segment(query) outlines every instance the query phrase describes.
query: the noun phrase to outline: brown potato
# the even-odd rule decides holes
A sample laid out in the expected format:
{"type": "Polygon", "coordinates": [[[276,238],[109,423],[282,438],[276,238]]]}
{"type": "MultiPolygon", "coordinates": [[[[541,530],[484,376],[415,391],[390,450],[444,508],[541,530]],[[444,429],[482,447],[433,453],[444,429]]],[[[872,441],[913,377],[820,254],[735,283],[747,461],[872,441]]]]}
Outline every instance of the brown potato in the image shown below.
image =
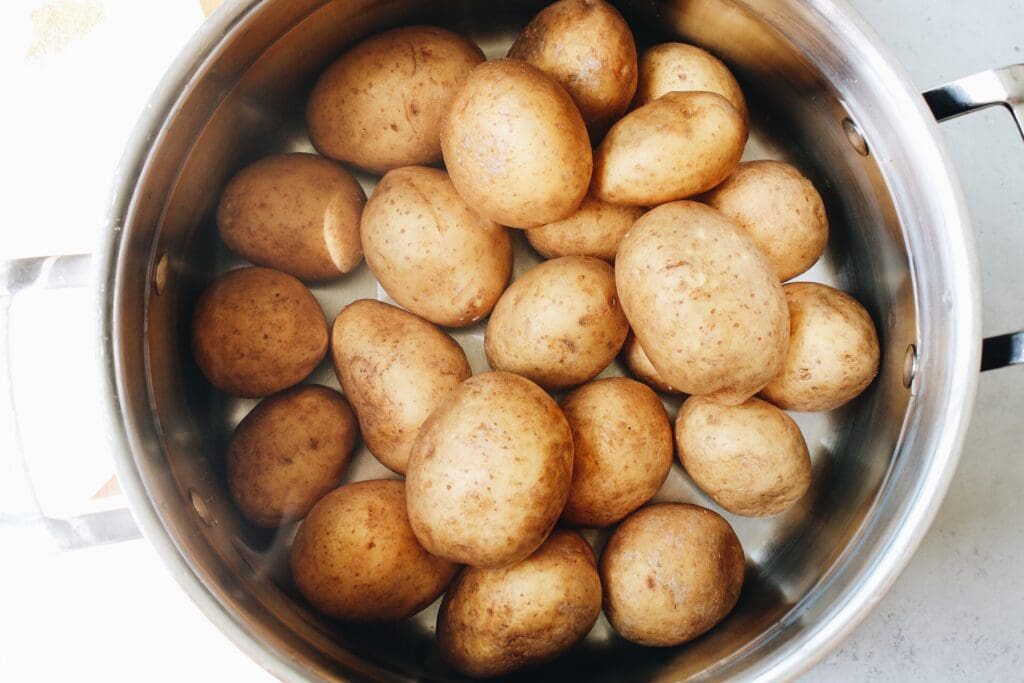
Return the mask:
{"type": "Polygon", "coordinates": [[[593,186],[596,197],[609,203],[637,206],[652,206],[692,196],[711,189],[727,177],[739,162],[747,137],[746,124],[741,114],[722,96],[708,92],[671,92],[628,114],[612,127],[595,154],[593,186]]]}
{"type": "Polygon", "coordinates": [[[649,47],[640,58],[638,84],[633,107],[643,106],[669,92],[706,91],[722,95],[746,120],[747,110],[744,95],[734,76],[722,62],[701,48],[683,43],[665,43],[649,47]]]}
{"type": "Polygon", "coordinates": [[[592,137],[599,137],[627,110],[637,86],[637,52],[632,32],[620,13],[613,6],[602,0],[561,0],[548,6],[535,16],[509,50],[508,57],[530,63],[552,76],[569,94],[579,109],[592,137]]]}
{"type": "Polygon", "coordinates": [[[645,646],[671,646],[687,642],[706,632],[723,620],[737,603],[744,577],[744,552],[736,535],[727,521],[715,512],[698,506],[678,503],[663,503],[642,508],[626,519],[612,535],[601,556],[600,575],[604,591],[604,611],[613,628],[625,639],[645,646]]]}
{"type": "Polygon", "coordinates": [[[780,372],[761,391],[762,397],[783,409],[806,412],[829,411],[847,403],[864,391],[878,373],[880,354],[878,336],[870,315],[858,301],[844,292],[822,284],[798,282],[786,284],[783,288],[789,308],[790,328],[789,349],[780,372]]]}
{"type": "Polygon", "coordinates": [[[616,252],[621,239],[644,212],[643,207],[618,206],[601,201],[591,196],[587,196],[577,211],[566,218],[537,228],[526,230],[527,240],[536,251],[547,259],[570,255],[587,256],[614,263],[616,252]]]}
{"type": "Polygon", "coordinates": [[[228,394],[250,398],[266,396],[299,383],[313,371],[326,354],[328,339],[325,319],[319,304],[308,289],[292,275],[261,267],[248,267],[229,271],[211,284],[198,299],[192,321],[192,347],[197,364],[211,384],[228,394]]]}
{"type": "Polygon", "coordinates": [[[294,153],[267,157],[247,166],[234,176],[223,193],[217,210],[217,224],[221,238],[229,248],[255,264],[279,269],[303,280],[324,280],[338,277],[353,270],[362,258],[359,224],[366,196],[355,178],[340,165],[312,154],[294,153]]]}
{"type": "Polygon", "coordinates": [[[262,400],[239,424],[232,435],[227,454],[227,482],[233,501],[246,518],[260,526],[273,527],[303,518],[318,500],[339,485],[347,467],[358,435],[356,419],[349,405],[339,393],[327,387],[316,385],[295,387],[262,400]]]}
{"type": "Polygon", "coordinates": [[[443,157],[452,182],[467,204],[484,217],[509,227],[530,228],[561,220],[577,210],[587,191],[593,167],[592,153],[586,128],[579,112],[569,96],[552,78],[539,69],[524,62],[503,59],[487,62],[474,69],[454,98],[441,130],[443,157]]]}
{"type": "Polygon", "coordinates": [[[728,216],[749,233],[762,251],[767,255],[780,280],[785,281],[806,271],[814,265],[827,245],[829,231],[823,201],[811,182],[792,166],[781,162],[764,160],[741,163],[727,179],[700,199],[728,216]]]}
{"type": "Polygon", "coordinates": [[[499,300],[488,322],[485,337],[485,352],[492,368],[522,375],[548,389],[563,388],[580,384],[594,377],[612,362],[623,344],[629,328],[616,296],[613,268],[605,262],[587,257],[567,256],[541,263],[516,279],[499,300]]]}
{"type": "Polygon", "coordinates": [[[623,346],[622,358],[633,377],[643,382],[655,390],[663,393],[678,394],[683,393],[669,385],[661,376],[651,363],[646,353],[640,345],[634,333],[630,331],[623,346]]]}
{"type": "Polygon", "coordinates": [[[429,554],[417,541],[409,525],[403,482],[391,480],[371,480],[344,485],[320,500],[299,527],[291,549],[290,564],[295,585],[312,606],[329,617],[353,621],[401,620],[416,614],[439,597],[458,572],[457,565],[429,554]]]}
{"type": "Polygon", "coordinates": [[[780,283],[766,258],[745,232],[716,210],[698,203],[684,201],[658,206],[639,219],[620,246],[615,269],[617,290],[628,320],[645,353],[664,381],[682,391],[729,404],[741,403],[765,386],[783,366],[789,337],[789,317],[780,283]]]}
{"type": "Polygon", "coordinates": [[[616,523],[648,501],[657,493],[669,473],[673,458],[672,432],[665,409],[657,395],[648,387],[631,379],[617,377],[591,381],[570,393],[561,405],[573,435],[574,453],[572,485],[561,519],[572,524],[590,527],[603,527],[616,523]]]}
{"type": "Polygon", "coordinates": [[[483,567],[501,567],[524,559],[540,546],[552,530],[564,506],[570,486],[573,455],[572,437],[564,415],[550,396],[532,382],[505,372],[486,372],[464,382],[438,406],[423,425],[414,443],[407,473],[409,519],[419,541],[432,553],[458,562],[483,567]]]}
{"type": "Polygon", "coordinates": [[[409,26],[374,35],[351,48],[325,70],[314,86],[307,105],[306,115],[310,138],[317,150],[326,156],[378,173],[402,166],[433,163],[441,160],[440,139],[441,122],[454,95],[469,72],[484,60],[484,54],[473,42],[458,34],[437,27],[409,26]]]}
{"type": "Polygon", "coordinates": [[[750,516],[768,516],[782,513],[803,497],[811,483],[811,463],[806,443],[798,426],[785,412],[756,397],[736,406],[724,406],[700,397],[689,397],[682,406],[675,424],[675,433],[680,463],[699,487],[726,510],[736,514],[750,516]]]}
{"type": "Polygon", "coordinates": [[[377,186],[364,211],[361,226],[362,241],[368,266],[391,297],[403,307],[433,323],[451,327],[461,327],[477,322],[491,311],[507,283],[512,269],[512,243],[505,228],[481,217],[464,203],[444,171],[421,167],[405,167],[388,172],[377,186]]]}
{"type": "Polygon", "coordinates": [[[429,323],[408,312],[375,300],[358,300],[345,307],[334,320],[331,343],[333,363],[342,389],[354,407],[367,448],[384,465],[395,472],[404,473],[408,464],[410,449],[420,427],[430,414],[458,384],[472,374],[464,352],[453,339],[429,323]]]}
{"type": "Polygon", "coordinates": [[[464,674],[474,677],[493,677],[551,660],[581,640],[595,624],[601,610],[602,592],[593,552],[587,542],[576,532],[561,530],[554,532],[538,550],[526,559],[505,568],[487,569],[468,567],[457,578],[443,600],[436,627],[438,647],[444,660],[464,674]]]}

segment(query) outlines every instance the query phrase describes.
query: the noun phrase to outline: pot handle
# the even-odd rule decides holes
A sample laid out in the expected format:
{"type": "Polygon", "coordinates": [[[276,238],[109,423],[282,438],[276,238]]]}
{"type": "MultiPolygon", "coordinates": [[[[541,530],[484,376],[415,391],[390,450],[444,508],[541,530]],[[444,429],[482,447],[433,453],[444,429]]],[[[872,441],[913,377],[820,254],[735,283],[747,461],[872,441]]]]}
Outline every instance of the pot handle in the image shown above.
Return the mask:
{"type": "MultiPolygon", "coordinates": [[[[924,98],[939,122],[950,119],[981,109],[996,105],[1006,107],[1013,116],[1020,133],[1024,138],[1024,64],[1017,64],[985,71],[959,79],[925,92],[924,98]]],[[[981,370],[985,371],[1024,363],[1024,330],[984,339],[983,344],[981,370]]]]}
{"type": "Polygon", "coordinates": [[[69,516],[49,517],[41,506],[32,480],[28,457],[23,447],[15,397],[12,368],[16,360],[11,354],[10,306],[19,293],[31,290],[64,289],[81,289],[89,286],[91,278],[91,259],[89,255],[78,254],[0,261],[0,463],[7,474],[0,486],[5,495],[0,498],[0,523],[28,527],[43,526],[61,549],[66,550],[131,539],[141,536],[122,494],[106,498],[106,504],[89,505],[84,500],[82,508],[69,516]]]}

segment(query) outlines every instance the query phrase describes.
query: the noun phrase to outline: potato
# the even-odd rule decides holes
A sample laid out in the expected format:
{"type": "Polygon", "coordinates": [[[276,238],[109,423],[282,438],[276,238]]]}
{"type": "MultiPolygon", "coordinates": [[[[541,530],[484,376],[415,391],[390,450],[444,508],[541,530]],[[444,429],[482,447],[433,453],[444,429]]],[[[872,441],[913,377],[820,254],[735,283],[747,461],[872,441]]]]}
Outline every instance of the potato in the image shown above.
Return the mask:
{"type": "Polygon", "coordinates": [[[343,391],[355,410],[365,443],[373,455],[384,465],[395,472],[404,473],[408,464],[410,449],[420,427],[433,410],[461,382],[472,374],[463,349],[450,337],[426,321],[393,306],[373,300],[358,300],[345,307],[333,322],[331,344],[334,367],[343,391]]]}
{"type": "Polygon", "coordinates": [[[629,327],[616,296],[614,271],[606,262],[586,257],[568,256],[541,263],[516,279],[499,300],[488,322],[485,334],[485,353],[492,368],[519,374],[548,389],[563,388],[580,384],[594,377],[613,361],[625,339],[629,327]]]}
{"type": "Polygon", "coordinates": [[[339,165],[312,154],[295,153],[268,157],[243,168],[230,182],[222,195],[217,212],[217,223],[220,236],[228,247],[253,263],[278,269],[303,280],[324,280],[338,277],[353,270],[362,259],[359,223],[366,196],[353,176],[339,165]]]}
{"type": "Polygon", "coordinates": [[[192,345],[195,358],[202,372],[215,387],[231,395],[250,398],[266,396],[299,383],[313,371],[326,354],[328,341],[325,317],[318,303],[311,293],[299,280],[285,273],[261,267],[246,267],[224,273],[204,291],[197,302],[192,319],[192,345]]]}
{"type": "Polygon", "coordinates": [[[484,217],[506,226],[521,228],[536,227],[563,219],[578,209],[590,182],[593,164],[592,153],[586,128],[579,112],[569,96],[554,80],[536,67],[519,61],[504,59],[487,62],[474,69],[454,98],[441,130],[443,158],[452,182],[467,204],[484,217]]]}
{"type": "Polygon", "coordinates": [[[437,620],[437,643],[443,659],[464,674],[474,677],[493,677],[551,660],[581,640],[595,624],[601,610],[602,592],[593,552],[588,544],[578,533],[560,530],[553,533],[537,551],[526,559],[505,568],[489,569],[468,567],[461,573],[445,596],[437,620]]]}
{"type": "Polygon", "coordinates": [[[675,433],[680,462],[695,483],[717,503],[729,512],[749,516],[770,516],[786,511],[805,494],[811,483],[811,464],[807,446],[798,426],[785,412],[756,397],[736,406],[723,406],[701,397],[689,397],[682,406],[675,424],[675,433]]]}
{"type": "Polygon", "coordinates": [[[362,241],[369,267],[390,296],[403,307],[438,325],[461,327],[475,323],[490,312],[507,284],[512,268],[512,248],[507,229],[478,215],[463,202],[444,171],[421,167],[406,167],[388,172],[377,186],[364,211],[361,226],[362,241]]]}
{"type": "Polygon", "coordinates": [[[428,553],[417,541],[409,525],[403,482],[391,480],[371,480],[344,485],[320,500],[299,527],[291,549],[290,562],[293,579],[298,590],[315,609],[332,618],[355,621],[399,620],[412,616],[437,599],[456,575],[459,566],[428,553]]]}
{"type": "Polygon", "coordinates": [[[692,640],[718,624],[734,608],[740,593],[744,576],[744,554],[738,538],[727,521],[715,512],[698,506],[678,503],[663,503],[642,508],[622,522],[608,541],[601,558],[600,575],[604,590],[604,611],[611,625],[626,640],[646,646],[673,646],[692,640]]]}
{"type": "Polygon", "coordinates": [[[612,127],[595,154],[593,186],[596,198],[615,204],[638,206],[652,206],[692,196],[711,189],[727,177],[740,161],[747,135],[746,124],[742,115],[722,96],[708,92],[670,92],[628,114],[612,127]]]}
{"type": "Polygon", "coordinates": [[[570,255],[588,256],[614,263],[616,251],[621,240],[644,211],[641,207],[620,206],[609,204],[588,195],[577,211],[566,218],[537,228],[526,230],[526,237],[533,248],[545,258],[554,258],[570,255]]]}
{"type": "Polygon", "coordinates": [[[233,433],[227,453],[227,481],[232,499],[245,517],[259,526],[272,527],[303,518],[318,500],[338,485],[347,468],[358,433],[356,419],[346,400],[334,390],[324,386],[308,385],[293,388],[265,399],[244,418],[233,433]]]}
{"type": "Polygon", "coordinates": [[[573,449],[571,430],[556,403],[539,387],[522,377],[502,372],[486,372],[464,382],[438,406],[423,425],[413,446],[407,474],[408,516],[418,539],[430,552],[454,561],[481,567],[501,567],[524,559],[540,546],[552,530],[564,506],[568,494],[572,471],[573,449]]]}
{"type": "Polygon", "coordinates": [[[553,77],[569,94],[580,111],[592,137],[597,138],[627,110],[637,86],[637,51],[633,36],[625,20],[615,8],[602,0],[561,0],[541,10],[527,26],[509,50],[508,57],[530,63],[553,77]]]}
{"type": "Polygon", "coordinates": [[[648,501],[657,493],[669,473],[673,458],[672,432],[665,409],[657,395],[645,385],[627,378],[616,377],[593,381],[575,390],[564,399],[562,408],[572,432],[574,448],[572,483],[562,519],[568,523],[589,527],[603,527],[616,523],[648,501]]]}
{"type": "Polygon", "coordinates": [[[678,394],[682,393],[664,381],[649,359],[637,340],[634,333],[630,331],[623,346],[622,359],[633,376],[657,391],[664,393],[678,394]]]}
{"type": "Polygon", "coordinates": [[[665,43],[649,47],[640,58],[638,84],[633,107],[643,106],[669,92],[707,91],[722,95],[746,120],[747,110],[744,96],[734,76],[722,62],[701,48],[683,43],[665,43]]]}
{"type": "Polygon", "coordinates": [[[441,122],[454,95],[469,72],[484,60],[482,50],[465,37],[441,28],[422,26],[409,26],[395,29],[370,37],[351,48],[325,70],[316,82],[307,104],[306,117],[311,141],[318,151],[325,155],[377,173],[408,165],[435,163],[441,159],[440,136],[441,122]]]}
{"type": "Polygon", "coordinates": [[[801,282],[787,284],[783,287],[788,305],[790,322],[790,340],[788,353],[780,372],[760,391],[763,398],[783,409],[806,412],[829,411],[849,402],[869,386],[878,372],[880,353],[878,336],[870,315],[860,303],[846,293],[822,284],[801,282]]]}
{"type": "Polygon", "coordinates": [[[630,325],[647,356],[665,382],[686,393],[709,396],[714,401],[729,404],[741,403],[764,387],[783,367],[789,336],[789,317],[780,283],[766,258],[745,232],[716,210],[695,202],[684,201],[658,206],[639,219],[620,246],[615,269],[617,290],[630,325]]]}
{"type": "Polygon", "coordinates": [[[727,179],[700,199],[728,216],[749,233],[762,251],[767,255],[780,280],[785,281],[808,270],[822,254],[827,244],[829,231],[824,205],[820,196],[810,181],[791,165],[775,161],[764,160],[741,163],[727,179]]]}

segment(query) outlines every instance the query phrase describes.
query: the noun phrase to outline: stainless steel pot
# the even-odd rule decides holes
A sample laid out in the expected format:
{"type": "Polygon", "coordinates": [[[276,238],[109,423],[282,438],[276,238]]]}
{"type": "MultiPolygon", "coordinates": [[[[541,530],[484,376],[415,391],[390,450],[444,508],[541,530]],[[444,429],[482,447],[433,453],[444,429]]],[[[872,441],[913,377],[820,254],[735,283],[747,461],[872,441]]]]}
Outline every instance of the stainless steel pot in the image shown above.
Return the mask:
{"type": "MultiPolygon", "coordinates": [[[[529,678],[619,680],[705,678],[779,679],[797,674],[822,657],[852,629],[889,587],[923,537],[952,476],[971,410],[981,349],[978,274],[966,210],[932,115],[953,116],[990,103],[1010,106],[1024,132],[1024,65],[992,71],[931,91],[923,99],[872,33],[840,0],[633,0],[619,3],[644,44],[677,37],[704,45],[726,58],[746,88],[755,118],[748,155],[791,159],[800,165],[823,191],[833,232],[827,255],[807,278],[838,284],[867,304],[879,330],[884,352],[880,376],[867,394],[836,414],[798,416],[815,462],[815,487],[798,508],[771,520],[732,519],[748,553],[748,579],[737,610],[711,634],[677,649],[645,649],[620,641],[602,620],[580,648],[529,678]]],[[[99,393],[110,416],[110,445],[136,520],[191,597],[233,640],[268,670],[286,680],[457,678],[438,661],[430,645],[433,611],[397,626],[354,626],[323,621],[298,600],[280,561],[289,539],[252,528],[239,518],[225,496],[221,459],[228,433],[252,403],[226,399],[207,388],[188,352],[188,320],[197,294],[217,272],[234,264],[217,243],[212,213],[225,180],[244,163],[269,152],[309,148],[302,125],[302,103],[316,73],[352,41],[383,28],[412,22],[446,24],[475,38],[490,56],[498,56],[541,3],[419,0],[234,0],[209,19],[170,69],[133,136],[116,178],[106,244],[94,261],[104,385],[99,393]]],[[[330,319],[348,299],[379,294],[365,268],[341,285],[313,288],[330,319]]],[[[68,260],[9,265],[4,272],[9,294],[30,283],[54,284],[53,271],[68,260]]],[[[1024,361],[1024,334],[993,340],[985,359],[988,367],[1024,361]]],[[[708,502],[676,471],[659,496],[708,502]]],[[[353,479],[382,474],[365,452],[353,467],[353,479]]],[[[480,329],[458,335],[472,353],[479,350],[480,329]]],[[[519,248],[517,273],[535,257],[519,248]]],[[[311,380],[333,383],[326,365],[311,380]]]]}

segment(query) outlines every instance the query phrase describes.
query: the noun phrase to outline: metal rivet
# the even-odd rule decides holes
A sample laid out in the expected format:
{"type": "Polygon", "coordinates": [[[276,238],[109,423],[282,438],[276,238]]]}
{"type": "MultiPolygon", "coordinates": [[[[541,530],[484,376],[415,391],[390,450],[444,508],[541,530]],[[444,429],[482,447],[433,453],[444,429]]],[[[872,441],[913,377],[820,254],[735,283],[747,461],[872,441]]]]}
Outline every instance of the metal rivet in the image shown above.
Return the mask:
{"type": "Polygon", "coordinates": [[[843,120],[842,125],[845,133],[850,144],[856,152],[862,156],[867,156],[870,152],[866,141],[857,124],[851,119],[847,117],[843,120]]]}
{"type": "Polygon", "coordinates": [[[188,494],[193,508],[199,517],[206,526],[212,527],[213,523],[210,516],[210,512],[205,502],[199,494],[195,490],[190,488],[188,494]]]}
{"type": "Polygon", "coordinates": [[[155,290],[158,295],[162,294],[166,284],[168,268],[168,255],[165,251],[158,260],[154,272],[153,281],[155,288],[155,290]]]}
{"type": "Polygon", "coordinates": [[[910,388],[916,376],[918,365],[918,358],[915,344],[909,344],[907,348],[905,355],[903,370],[903,383],[906,388],[910,388]]]}

